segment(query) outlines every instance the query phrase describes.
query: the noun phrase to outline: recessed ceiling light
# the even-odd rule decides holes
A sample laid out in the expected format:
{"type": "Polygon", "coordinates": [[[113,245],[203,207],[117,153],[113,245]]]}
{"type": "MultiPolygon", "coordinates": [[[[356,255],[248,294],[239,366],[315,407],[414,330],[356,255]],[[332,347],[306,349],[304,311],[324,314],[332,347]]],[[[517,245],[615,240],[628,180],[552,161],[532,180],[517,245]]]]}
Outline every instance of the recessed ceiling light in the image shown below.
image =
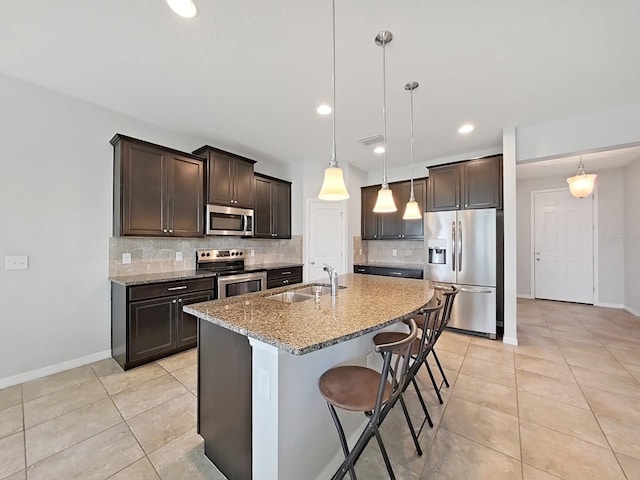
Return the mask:
{"type": "Polygon", "coordinates": [[[331,113],[332,112],[332,108],[328,105],[327,104],[323,104],[317,107],[317,113],[323,115],[327,115],[331,113]]]}
{"type": "Polygon", "coordinates": [[[190,0],[166,0],[171,9],[177,14],[183,17],[188,18],[193,18],[197,13],[197,9],[194,3],[190,0]]]}
{"type": "Polygon", "coordinates": [[[461,126],[458,131],[464,134],[472,132],[474,130],[474,126],[470,124],[466,124],[462,126],[461,126]]]}
{"type": "Polygon", "coordinates": [[[385,152],[385,148],[382,146],[378,146],[374,148],[374,152],[378,154],[381,154],[385,152]]]}

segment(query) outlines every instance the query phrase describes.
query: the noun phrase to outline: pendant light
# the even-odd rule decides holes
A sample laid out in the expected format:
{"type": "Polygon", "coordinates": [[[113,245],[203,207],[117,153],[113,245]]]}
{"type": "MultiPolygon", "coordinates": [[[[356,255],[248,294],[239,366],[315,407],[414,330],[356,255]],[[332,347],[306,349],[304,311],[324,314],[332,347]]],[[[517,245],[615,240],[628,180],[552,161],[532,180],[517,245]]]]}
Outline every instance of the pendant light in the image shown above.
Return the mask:
{"type": "Polygon", "coordinates": [[[411,176],[411,184],[410,197],[405,209],[403,217],[404,220],[418,220],[422,218],[419,206],[415,199],[414,191],[413,158],[413,153],[414,135],[413,131],[414,123],[413,100],[413,92],[419,85],[416,81],[405,84],[405,90],[410,91],[411,105],[411,117],[410,154],[411,176]]]}
{"type": "Polygon", "coordinates": [[[389,187],[387,182],[386,165],[387,140],[386,125],[386,59],[385,55],[386,45],[392,40],[393,36],[391,32],[387,31],[381,31],[375,38],[375,43],[382,47],[383,71],[383,146],[385,150],[383,153],[383,182],[378,194],[375,206],[374,205],[373,212],[378,213],[385,213],[396,212],[397,210],[393,197],[392,192],[389,187]]]}
{"type": "Polygon", "coordinates": [[[335,93],[335,0],[333,0],[332,16],[333,20],[332,35],[332,46],[333,44],[332,55],[333,68],[332,75],[333,105],[333,111],[332,115],[333,123],[333,130],[332,155],[329,163],[329,167],[325,169],[324,180],[318,198],[322,200],[336,201],[345,200],[350,197],[345,184],[342,170],[338,165],[336,151],[335,126],[335,112],[336,108],[335,93]]]}
{"type": "Polygon", "coordinates": [[[577,175],[567,179],[571,195],[577,198],[582,198],[586,197],[592,193],[597,175],[595,174],[585,174],[584,167],[581,155],[577,175]]]}

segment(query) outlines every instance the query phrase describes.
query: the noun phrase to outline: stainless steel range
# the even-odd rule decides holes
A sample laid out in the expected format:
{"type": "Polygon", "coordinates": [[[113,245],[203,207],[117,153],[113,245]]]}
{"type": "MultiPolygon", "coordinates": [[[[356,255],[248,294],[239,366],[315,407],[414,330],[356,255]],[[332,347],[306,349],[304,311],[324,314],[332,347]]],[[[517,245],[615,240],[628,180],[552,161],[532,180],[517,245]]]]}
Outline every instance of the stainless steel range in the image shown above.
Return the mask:
{"type": "Polygon", "coordinates": [[[267,280],[266,271],[262,269],[250,268],[245,268],[244,260],[246,252],[240,249],[216,250],[214,249],[196,250],[196,269],[198,273],[217,273],[217,280],[216,299],[220,299],[252,292],[266,290],[267,280]]]}

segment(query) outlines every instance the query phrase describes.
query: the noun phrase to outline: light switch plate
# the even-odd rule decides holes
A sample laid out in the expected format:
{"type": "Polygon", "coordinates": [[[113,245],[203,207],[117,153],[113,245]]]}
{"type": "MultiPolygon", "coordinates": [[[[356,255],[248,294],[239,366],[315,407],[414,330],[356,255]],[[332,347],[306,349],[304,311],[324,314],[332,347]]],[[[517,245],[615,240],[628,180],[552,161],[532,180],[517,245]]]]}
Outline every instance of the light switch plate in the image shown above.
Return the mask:
{"type": "Polygon", "coordinates": [[[178,261],[183,261],[183,253],[180,251],[176,251],[175,254],[175,260],[178,261]]]}
{"type": "Polygon", "coordinates": [[[250,257],[255,257],[255,250],[251,249],[250,252],[250,257]]]}
{"type": "Polygon", "coordinates": [[[21,255],[19,256],[5,256],[5,266],[6,270],[11,270],[28,269],[28,255],[21,255]]]}
{"type": "Polygon", "coordinates": [[[122,264],[131,264],[131,253],[123,253],[122,256],[122,264]]]}
{"type": "Polygon", "coordinates": [[[397,256],[397,249],[392,249],[392,256],[397,256]]]}

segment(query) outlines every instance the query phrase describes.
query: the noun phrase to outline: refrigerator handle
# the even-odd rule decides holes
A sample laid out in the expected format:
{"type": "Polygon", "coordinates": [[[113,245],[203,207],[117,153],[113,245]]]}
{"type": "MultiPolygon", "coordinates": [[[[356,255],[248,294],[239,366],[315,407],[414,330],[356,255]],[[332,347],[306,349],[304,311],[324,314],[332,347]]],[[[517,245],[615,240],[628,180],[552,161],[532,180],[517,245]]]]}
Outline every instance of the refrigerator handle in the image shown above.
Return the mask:
{"type": "Polygon", "coordinates": [[[452,271],[456,272],[456,232],[455,221],[453,221],[451,226],[452,248],[453,252],[452,253],[452,271]]]}
{"type": "Polygon", "coordinates": [[[462,271],[462,244],[463,240],[462,235],[462,225],[460,220],[458,223],[459,227],[458,240],[458,246],[457,250],[458,254],[458,272],[462,271]]]}

